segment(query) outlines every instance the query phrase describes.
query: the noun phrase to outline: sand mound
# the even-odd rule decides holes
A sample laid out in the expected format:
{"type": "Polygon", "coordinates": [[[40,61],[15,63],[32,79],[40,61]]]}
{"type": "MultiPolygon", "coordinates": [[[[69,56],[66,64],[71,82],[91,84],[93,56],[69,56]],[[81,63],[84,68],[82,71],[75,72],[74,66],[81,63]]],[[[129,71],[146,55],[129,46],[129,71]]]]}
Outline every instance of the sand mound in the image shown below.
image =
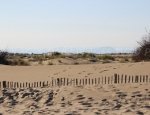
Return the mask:
{"type": "Polygon", "coordinates": [[[96,115],[105,114],[118,115],[122,114],[127,115],[132,115],[136,114],[141,115],[149,115],[150,113],[150,92],[148,88],[147,90],[148,84],[135,84],[133,85],[114,85],[94,86],[90,86],[82,87],[84,86],[76,87],[66,87],[56,88],[50,89],[52,88],[34,89],[3,89],[0,93],[0,114],[5,115],[15,115],[13,114],[20,115],[54,115],[58,114],[63,115],[81,115],[79,114],[88,115],[96,115]]]}

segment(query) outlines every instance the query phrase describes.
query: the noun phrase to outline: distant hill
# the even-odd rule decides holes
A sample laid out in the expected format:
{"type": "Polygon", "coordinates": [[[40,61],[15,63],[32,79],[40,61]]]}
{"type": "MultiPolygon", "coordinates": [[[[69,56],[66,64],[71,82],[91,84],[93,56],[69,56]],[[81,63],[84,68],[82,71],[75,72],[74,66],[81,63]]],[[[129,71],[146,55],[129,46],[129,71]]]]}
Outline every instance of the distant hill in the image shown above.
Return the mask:
{"type": "Polygon", "coordinates": [[[58,51],[56,52],[69,53],[79,53],[86,52],[100,54],[116,53],[132,53],[134,49],[132,48],[127,48],[121,47],[123,48],[119,48],[115,47],[117,48],[109,47],[103,47],[87,48],[82,48],[78,47],[80,48],[66,47],[60,47],[58,48],[41,49],[12,49],[8,51],[10,52],[25,53],[40,53],[38,54],[50,52],[54,52],[58,51]]]}

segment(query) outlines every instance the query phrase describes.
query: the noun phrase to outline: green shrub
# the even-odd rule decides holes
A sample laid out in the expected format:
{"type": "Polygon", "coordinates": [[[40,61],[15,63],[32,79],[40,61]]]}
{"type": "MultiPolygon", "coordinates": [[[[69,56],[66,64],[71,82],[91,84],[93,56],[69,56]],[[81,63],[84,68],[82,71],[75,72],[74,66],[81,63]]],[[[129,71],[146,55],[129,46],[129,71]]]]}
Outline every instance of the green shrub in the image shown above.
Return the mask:
{"type": "Polygon", "coordinates": [[[113,56],[109,55],[100,55],[102,56],[97,56],[99,59],[104,60],[110,60],[114,61],[115,59],[113,56]]]}
{"type": "Polygon", "coordinates": [[[81,53],[77,54],[77,58],[95,58],[96,57],[95,54],[91,53],[89,53],[83,52],[85,53],[81,53]]]}

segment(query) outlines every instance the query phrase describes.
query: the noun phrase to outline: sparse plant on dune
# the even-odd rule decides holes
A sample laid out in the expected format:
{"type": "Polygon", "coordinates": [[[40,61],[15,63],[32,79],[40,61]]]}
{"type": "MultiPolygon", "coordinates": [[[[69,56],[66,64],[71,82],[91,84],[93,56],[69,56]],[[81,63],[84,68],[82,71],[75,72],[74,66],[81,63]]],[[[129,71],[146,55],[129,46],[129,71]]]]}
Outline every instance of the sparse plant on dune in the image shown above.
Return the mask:
{"type": "Polygon", "coordinates": [[[29,62],[22,59],[14,59],[10,61],[9,60],[9,65],[11,65],[16,66],[14,65],[23,66],[29,66],[31,64],[29,62]]]}
{"type": "Polygon", "coordinates": [[[54,65],[52,62],[48,62],[48,65],[54,65]]]}
{"type": "MultiPolygon", "coordinates": [[[[30,65],[28,61],[26,61],[23,59],[21,58],[23,58],[21,53],[19,56],[19,54],[17,55],[12,55],[12,54],[5,51],[0,51],[0,64],[8,65],[12,65],[15,66],[13,65],[25,66],[30,65]]],[[[24,57],[27,57],[25,55],[24,53],[24,57]]]]}
{"type": "Polygon", "coordinates": [[[59,63],[62,63],[62,60],[58,60],[59,63]]]}
{"type": "Polygon", "coordinates": [[[79,65],[79,62],[74,62],[74,65],[79,65]]]}
{"type": "Polygon", "coordinates": [[[88,60],[91,62],[95,62],[99,61],[95,58],[88,60]]]}
{"type": "Polygon", "coordinates": [[[39,60],[38,64],[43,65],[43,60],[39,60]]]}
{"type": "Polygon", "coordinates": [[[110,60],[114,61],[115,59],[113,56],[109,55],[101,55],[96,57],[99,59],[104,60],[110,60]]]}

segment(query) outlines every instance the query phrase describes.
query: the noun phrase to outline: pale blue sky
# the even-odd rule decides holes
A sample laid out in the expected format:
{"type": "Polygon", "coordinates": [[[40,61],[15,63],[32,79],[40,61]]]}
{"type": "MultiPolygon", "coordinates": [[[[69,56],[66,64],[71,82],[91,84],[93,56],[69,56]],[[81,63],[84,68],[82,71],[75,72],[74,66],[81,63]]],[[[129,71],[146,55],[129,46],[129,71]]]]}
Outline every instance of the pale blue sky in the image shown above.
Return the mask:
{"type": "Polygon", "coordinates": [[[24,49],[22,50],[31,49],[48,49],[62,47],[84,47],[82,48],[91,47],[136,47],[137,43],[145,33],[145,27],[150,29],[150,0],[0,0],[0,48],[17,49],[24,49]]]}

